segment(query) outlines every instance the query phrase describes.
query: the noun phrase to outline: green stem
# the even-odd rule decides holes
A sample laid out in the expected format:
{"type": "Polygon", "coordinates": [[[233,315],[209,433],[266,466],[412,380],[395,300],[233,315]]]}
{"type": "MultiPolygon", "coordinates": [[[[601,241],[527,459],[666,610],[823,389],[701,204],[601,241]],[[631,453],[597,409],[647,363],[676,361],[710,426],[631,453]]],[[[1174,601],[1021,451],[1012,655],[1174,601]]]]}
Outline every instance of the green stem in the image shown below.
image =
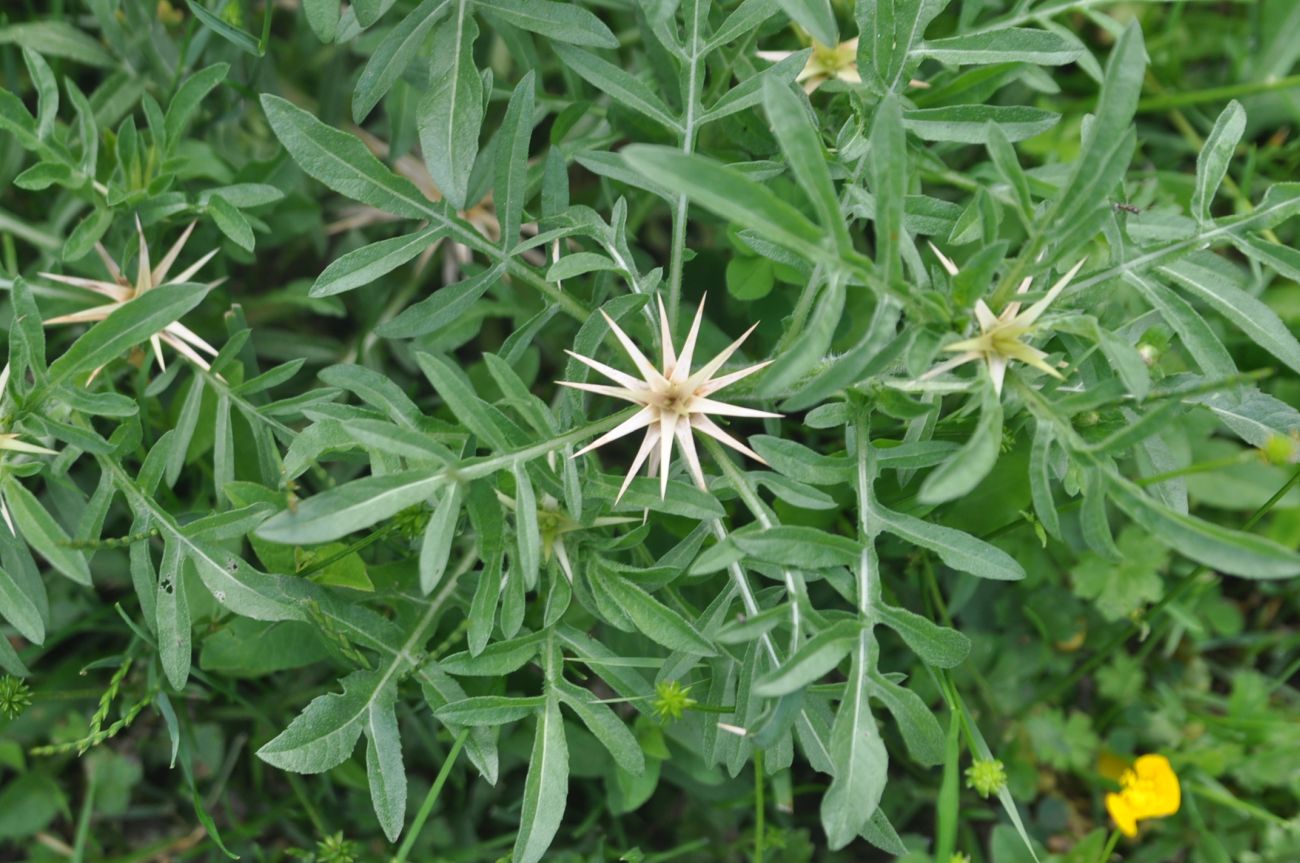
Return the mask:
{"type": "Polygon", "coordinates": [[[1148,486],[1185,476],[1214,471],[1235,466],[1251,461],[1256,458],[1256,454],[1250,450],[1244,450],[1234,455],[1219,459],[1193,464],[1186,467],[1144,477],[1138,478],[1135,482],[1140,486],[1148,486]]]}
{"type": "Polygon", "coordinates": [[[1098,863],[1108,863],[1119,841],[1121,835],[1118,829],[1112,831],[1108,840],[1099,858],[1098,863]]]}
{"type": "MultiPolygon", "coordinates": [[[[702,16],[697,8],[692,8],[689,15],[691,32],[686,48],[690,53],[686,58],[687,78],[684,96],[685,108],[682,123],[682,151],[689,156],[694,151],[700,106],[699,102],[701,86],[700,64],[704,54],[700,40],[700,28],[702,16]]],[[[673,212],[668,289],[667,313],[670,327],[676,324],[680,304],[688,211],[688,196],[683,193],[678,195],[673,212]]]]}
{"type": "Polygon", "coordinates": [[[469,733],[469,729],[465,728],[459,732],[434,781],[394,858],[392,863],[404,863],[431,813],[455,763],[469,733]]]}
{"type": "Polygon", "coordinates": [[[754,773],[755,777],[754,804],[755,810],[754,863],[763,863],[765,854],[765,815],[764,792],[764,763],[762,750],[756,749],[754,755],[754,773]]]}
{"type": "MultiPolygon", "coordinates": [[[[747,475],[736,467],[717,442],[707,438],[705,443],[714,459],[723,470],[725,476],[760,526],[766,529],[776,526],[777,522],[772,512],[762,501],[747,475]]],[[[799,603],[806,590],[802,577],[786,567],[781,571],[791,606],[792,648],[800,642],[802,623],[799,603]]]]}
{"type": "Polygon", "coordinates": [[[1138,113],[1156,112],[1209,102],[1224,102],[1238,97],[1300,87],[1300,74],[1272,80],[1251,82],[1159,96],[1139,101],[1137,108],[1138,113]]]}
{"type": "Polygon", "coordinates": [[[317,561],[298,571],[297,575],[305,577],[314,574],[343,559],[377,542],[398,530],[402,525],[398,522],[394,521],[356,541],[336,553],[317,561]]]}

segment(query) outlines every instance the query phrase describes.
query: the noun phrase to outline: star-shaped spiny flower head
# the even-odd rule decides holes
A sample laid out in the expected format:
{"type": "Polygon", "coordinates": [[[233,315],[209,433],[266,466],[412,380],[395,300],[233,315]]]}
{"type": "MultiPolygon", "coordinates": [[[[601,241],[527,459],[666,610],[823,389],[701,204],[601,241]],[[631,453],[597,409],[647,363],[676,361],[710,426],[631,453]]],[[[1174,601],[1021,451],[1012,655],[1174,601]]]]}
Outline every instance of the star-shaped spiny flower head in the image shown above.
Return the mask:
{"type": "Polygon", "coordinates": [[[691,372],[704,304],[702,300],[680,354],[674,352],[667,313],[660,299],[659,308],[663,354],[662,370],[656,369],[629,337],[602,309],[602,315],[640,373],[641,380],[590,358],[568,351],[571,356],[615,382],[617,386],[560,381],[561,385],[622,399],[641,406],[640,411],[575,454],[576,457],[645,427],[646,434],[615,500],[619,501],[642,464],[648,462],[648,475],[659,474],[661,497],[665,496],[674,440],[680,447],[692,478],[701,489],[707,488],[692,434],[696,430],[764,464],[760,456],[716,424],[709,415],[779,419],[780,414],[715,401],[710,395],[768,366],[770,360],[716,377],[717,373],[753,331],[757,323],[697,371],[691,372]]]}
{"type": "MultiPolygon", "coordinates": [[[[811,94],[828,81],[837,80],[852,85],[863,84],[857,64],[858,36],[831,46],[811,39],[812,52],[803,68],[796,77],[806,93],[811,94]]],[[[774,63],[782,61],[798,52],[791,51],[765,51],[755,52],[759,58],[774,63]]],[[[911,79],[908,86],[919,88],[928,88],[929,84],[923,81],[911,79]]]]}
{"type": "MultiPolygon", "coordinates": [[[[823,84],[833,79],[852,84],[862,84],[857,65],[857,49],[859,41],[856,37],[831,46],[812,40],[812,53],[807,62],[795,79],[809,95],[823,84]]],[[[786,59],[796,53],[792,51],[758,51],[757,57],[775,63],[786,59]]]]}
{"type": "MultiPolygon", "coordinates": [[[[1007,367],[1012,360],[1019,360],[1059,379],[1063,375],[1046,361],[1046,353],[1022,341],[1023,337],[1031,333],[1037,321],[1059,294],[1066,288],[1085,262],[1086,258],[1076,264],[1048,290],[1043,297],[1022,312],[1020,300],[1009,302],[999,315],[994,315],[982,298],[976,301],[975,314],[981,330],[978,336],[946,345],[942,350],[958,353],[956,357],[942,363],[922,375],[921,380],[932,378],[968,362],[983,360],[986,364],[996,392],[1001,393],[1007,367]]],[[[931,243],[931,248],[951,276],[957,276],[960,269],[931,243]]],[[[1025,278],[1019,286],[1016,294],[1025,294],[1028,290],[1033,278],[1025,278]]]]}
{"type": "MultiPolygon", "coordinates": [[[[99,322],[143,293],[160,286],[188,282],[219,251],[215,248],[172,279],[167,279],[196,223],[191,223],[155,267],[151,267],[150,253],[138,216],[136,222],[139,247],[139,257],[135,282],[129,282],[102,244],[97,243],[95,249],[112,280],[99,280],[42,272],[43,277],[65,284],[86,289],[109,298],[110,302],[46,320],[46,325],[99,322]]],[[[217,350],[179,321],[173,321],[149,338],[160,367],[165,367],[161,346],[164,342],[205,371],[211,367],[203,352],[216,357],[217,350]]],[[[92,380],[101,369],[95,369],[92,380]]]]}

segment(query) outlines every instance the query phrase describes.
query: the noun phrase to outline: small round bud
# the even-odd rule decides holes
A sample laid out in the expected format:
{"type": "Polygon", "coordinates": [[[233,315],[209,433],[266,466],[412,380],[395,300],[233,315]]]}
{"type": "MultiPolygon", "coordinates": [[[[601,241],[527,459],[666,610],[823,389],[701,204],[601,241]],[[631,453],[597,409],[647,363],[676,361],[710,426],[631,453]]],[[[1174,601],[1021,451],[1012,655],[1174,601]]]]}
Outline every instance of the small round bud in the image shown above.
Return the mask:
{"type": "Polygon", "coordinates": [[[1296,441],[1281,435],[1272,435],[1260,449],[1262,456],[1268,463],[1281,466],[1290,464],[1296,461],[1298,445],[1296,441]]]}
{"type": "Polygon", "coordinates": [[[1003,763],[998,759],[985,760],[981,759],[973,762],[965,772],[968,787],[973,789],[985,798],[997,793],[1005,786],[1007,779],[1003,763]]]}
{"type": "Polygon", "coordinates": [[[681,719],[685,711],[694,706],[697,702],[689,696],[689,687],[683,686],[678,680],[659,682],[656,686],[656,693],[652,703],[653,711],[660,723],[670,719],[675,720],[681,719]]]}

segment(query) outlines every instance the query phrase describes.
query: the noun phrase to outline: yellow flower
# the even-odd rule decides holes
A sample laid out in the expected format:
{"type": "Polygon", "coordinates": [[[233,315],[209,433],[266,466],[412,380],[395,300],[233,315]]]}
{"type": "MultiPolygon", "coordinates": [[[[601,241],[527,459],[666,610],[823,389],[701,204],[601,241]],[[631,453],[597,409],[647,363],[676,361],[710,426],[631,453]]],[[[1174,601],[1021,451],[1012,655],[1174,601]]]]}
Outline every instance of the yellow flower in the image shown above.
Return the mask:
{"type": "MultiPolygon", "coordinates": [[[[975,313],[981,331],[978,336],[945,345],[943,351],[959,353],[957,357],[940,364],[921,376],[921,380],[927,380],[968,362],[981,360],[986,363],[996,392],[1000,394],[1008,365],[1013,360],[1019,360],[1057,378],[1062,377],[1058,371],[1046,362],[1046,353],[1021,341],[1031,333],[1038,319],[1071,281],[1085,262],[1086,258],[1076,264],[1050,288],[1045,296],[1022,312],[1020,300],[1009,302],[999,315],[994,315],[982,298],[976,302],[975,313]]],[[[931,248],[949,274],[955,277],[959,272],[958,267],[931,244],[931,248]]],[[[1032,279],[1027,278],[1020,284],[1017,294],[1028,292],[1032,279]]]]}
{"type": "Polygon", "coordinates": [[[1120,831],[1129,838],[1137,836],[1137,821],[1168,816],[1176,813],[1180,809],[1181,792],[1178,778],[1165,755],[1142,755],[1120,777],[1121,791],[1107,794],[1105,800],[1107,810],[1120,831]]]}

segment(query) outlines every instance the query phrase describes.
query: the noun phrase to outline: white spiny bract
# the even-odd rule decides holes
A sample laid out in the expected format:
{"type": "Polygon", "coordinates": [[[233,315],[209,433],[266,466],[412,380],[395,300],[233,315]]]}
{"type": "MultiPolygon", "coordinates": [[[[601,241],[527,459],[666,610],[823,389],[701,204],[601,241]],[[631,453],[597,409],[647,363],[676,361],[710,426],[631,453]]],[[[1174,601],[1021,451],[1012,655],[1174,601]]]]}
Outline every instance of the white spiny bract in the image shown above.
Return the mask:
{"type": "MultiPolygon", "coordinates": [[[[4,451],[25,454],[38,455],[57,455],[56,451],[21,440],[19,434],[6,432],[0,434],[0,452],[4,451]]],[[[15,528],[6,503],[0,497],[0,515],[12,535],[16,535],[15,528]]],[[[6,364],[0,374],[0,401],[4,396],[10,376],[10,366],[6,364]]]]}
{"type": "MultiPolygon", "coordinates": [[[[1047,294],[1022,313],[1020,300],[1009,302],[998,316],[993,314],[982,298],[976,301],[975,314],[981,330],[980,335],[945,345],[942,350],[958,354],[923,374],[921,380],[930,379],[968,362],[983,360],[986,364],[996,392],[1001,393],[1007,367],[1012,360],[1019,360],[1057,378],[1063,377],[1058,370],[1046,362],[1047,353],[1024,343],[1021,339],[1032,331],[1037,321],[1059,294],[1066,288],[1085,262],[1086,258],[1077,263],[1048,290],[1047,294]]],[[[931,243],[932,249],[950,276],[958,276],[959,268],[931,243]]],[[[1025,278],[1018,287],[1018,296],[1028,291],[1033,278],[1025,278]]]]}
{"type": "Polygon", "coordinates": [[[648,475],[659,474],[661,498],[665,497],[674,439],[679,444],[690,474],[701,490],[707,487],[691,431],[697,430],[761,463],[767,464],[758,454],[717,425],[709,415],[761,418],[780,418],[781,414],[729,404],[709,398],[712,394],[768,366],[770,360],[716,377],[717,373],[758,325],[754,325],[715,357],[692,374],[691,368],[705,304],[702,300],[680,354],[675,353],[667,314],[660,299],[659,310],[663,355],[662,370],[656,369],[630,338],[602,309],[601,313],[642,377],[638,379],[593,359],[567,350],[568,354],[615,382],[618,386],[562,381],[558,384],[620,399],[642,406],[631,417],[574,454],[579,456],[645,427],[645,437],[620,488],[615,502],[621,498],[642,464],[648,462],[648,475]]]}
{"type": "MultiPolygon", "coordinates": [[[[138,216],[136,222],[139,246],[136,280],[133,284],[124,277],[121,267],[112,258],[102,244],[96,242],[95,249],[112,280],[97,280],[44,272],[39,275],[54,281],[89,290],[109,298],[111,302],[90,307],[81,311],[48,319],[43,323],[50,325],[99,322],[145,292],[164,285],[188,282],[219,250],[214,248],[170,281],[170,272],[195,226],[192,222],[155,267],[151,267],[149,250],[138,216]]],[[[164,342],[202,369],[210,370],[210,364],[200,351],[215,357],[219,351],[179,321],[173,321],[149,338],[160,367],[165,367],[161,346],[164,342]]],[[[96,377],[101,369],[96,369],[91,377],[96,377]]]]}

